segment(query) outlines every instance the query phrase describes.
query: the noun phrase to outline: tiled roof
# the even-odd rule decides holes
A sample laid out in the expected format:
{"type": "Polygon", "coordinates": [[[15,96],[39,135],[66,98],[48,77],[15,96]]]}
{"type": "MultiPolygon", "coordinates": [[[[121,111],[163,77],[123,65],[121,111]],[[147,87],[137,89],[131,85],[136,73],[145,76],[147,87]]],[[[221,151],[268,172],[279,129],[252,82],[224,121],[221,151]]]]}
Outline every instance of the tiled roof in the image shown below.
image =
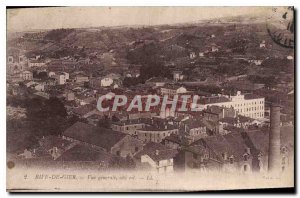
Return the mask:
{"type": "Polygon", "coordinates": [[[191,129],[202,127],[205,127],[205,125],[202,120],[198,119],[188,119],[182,122],[184,123],[184,124],[191,129]]]}
{"type": "Polygon", "coordinates": [[[188,145],[189,143],[188,139],[184,136],[177,135],[175,134],[171,134],[171,135],[166,137],[165,140],[169,140],[168,141],[176,143],[180,145],[188,145]]]}
{"type": "Polygon", "coordinates": [[[158,161],[170,159],[174,158],[178,153],[179,152],[175,149],[170,149],[166,150],[160,150],[157,155],[156,151],[152,152],[147,154],[149,157],[155,161],[158,161]]]}
{"type": "Polygon", "coordinates": [[[74,108],[71,110],[72,112],[81,116],[83,116],[88,113],[96,109],[96,106],[92,105],[83,105],[85,106],[81,106],[77,108],[74,108]]]}
{"type": "Polygon", "coordinates": [[[69,144],[70,146],[71,142],[55,136],[47,136],[39,140],[40,143],[43,148],[48,151],[48,150],[54,148],[52,147],[62,148],[60,149],[66,148],[69,144]]]}
{"type": "Polygon", "coordinates": [[[112,155],[103,151],[96,150],[90,147],[79,144],[64,152],[57,160],[58,161],[96,161],[107,162],[111,160],[112,159],[112,155]]]}
{"type": "Polygon", "coordinates": [[[230,99],[227,98],[223,96],[220,96],[216,97],[212,97],[200,98],[199,100],[200,104],[205,104],[203,105],[208,104],[221,103],[226,102],[230,102],[230,99]]]}
{"type": "Polygon", "coordinates": [[[150,142],[144,146],[142,151],[138,152],[134,157],[138,159],[140,159],[142,155],[147,155],[152,159],[155,161],[165,160],[166,159],[170,159],[176,156],[178,152],[178,151],[174,149],[170,149],[163,145],[159,143],[150,142]],[[158,154],[157,152],[158,150],[158,154]]]}
{"type": "Polygon", "coordinates": [[[254,99],[265,98],[263,97],[258,95],[252,94],[245,94],[244,96],[245,100],[249,100],[254,99]]]}
{"type": "Polygon", "coordinates": [[[83,142],[88,143],[92,145],[98,146],[107,150],[108,151],[117,143],[126,136],[125,134],[107,129],[98,127],[80,122],[76,122],[76,123],[63,132],[63,135],[74,139],[83,142]]]}

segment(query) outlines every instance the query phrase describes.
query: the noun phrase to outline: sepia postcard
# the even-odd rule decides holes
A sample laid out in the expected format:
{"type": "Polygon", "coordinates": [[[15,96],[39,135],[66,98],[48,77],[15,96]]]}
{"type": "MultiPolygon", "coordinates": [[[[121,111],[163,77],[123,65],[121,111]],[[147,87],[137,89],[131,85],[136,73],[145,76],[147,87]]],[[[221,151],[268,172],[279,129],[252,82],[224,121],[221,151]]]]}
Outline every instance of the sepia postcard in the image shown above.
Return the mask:
{"type": "Polygon", "coordinates": [[[26,7],[7,7],[6,96],[6,189],[10,192],[182,192],[248,189],[294,189],[295,85],[295,73],[294,6],[286,7],[26,7]]]}

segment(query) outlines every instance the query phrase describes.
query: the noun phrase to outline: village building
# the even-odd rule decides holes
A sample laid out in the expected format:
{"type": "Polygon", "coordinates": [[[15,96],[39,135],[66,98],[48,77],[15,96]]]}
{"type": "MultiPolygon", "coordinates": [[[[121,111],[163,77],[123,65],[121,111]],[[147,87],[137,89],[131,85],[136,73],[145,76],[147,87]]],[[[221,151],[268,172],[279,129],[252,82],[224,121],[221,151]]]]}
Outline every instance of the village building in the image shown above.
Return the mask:
{"type": "Polygon", "coordinates": [[[173,158],[177,155],[178,151],[176,149],[172,149],[168,148],[161,144],[151,142],[149,143],[148,143],[144,146],[142,151],[138,152],[134,157],[139,163],[137,163],[138,167],[142,168],[146,165],[148,165],[148,171],[150,168],[150,172],[151,170],[155,173],[162,174],[166,174],[173,173],[174,171],[174,165],[173,158]]]}
{"type": "Polygon", "coordinates": [[[46,63],[42,61],[36,60],[29,60],[28,63],[28,67],[32,68],[33,67],[41,67],[46,65],[46,63]]]}
{"type": "Polygon", "coordinates": [[[173,74],[173,80],[176,82],[182,80],[183,80],[184,76],[182,73],[182,71],[174,71],[173,74]]]}
{"type": "Polygon", "coordinates": [[[123,133],[117,132],[109,129],[98,127],[80,122],[76,122],[76,123],[63,132],[62,136],[63,138],[72,142],[78,142],[96,149],[98,149],[121,157],[132,156],[139,151],[142,150],[143,143],[139,140],[123,133]]]}
{"type": "Polygon", "coordinates": [[[33,73],[29,71],[21,71],[19,75],[21,76],[19,77],[25,81],[28,80],[32,80],[33,78],[33,73]]]}
{"type": "Polygon", "coordinates": [[[263,97],[251,94],[247,94],[243,95],[239,90],[236,95],[232,96],[220,96],[206,97],[202,98],[198,101],[201,103],[196,106],[201,110],[203,110],[212,105],[224,107],[229,108],[233,107],[238,113],[240,115],[256,119],[264,118],[265,100],[263,97]]]}
{"type": "Polygon", "coordinates": [[[55,79],[57,84],[60,85],[62,85],[66,83],[69,78],[69,74],[65,72],[59,72],[55,74],[50,77],[55,79]]]}
{"type": "Polygon", "coordinates": [[[187,93],[187,89],[185,87],[177,85],[173,85],[170,84],[166,85],[160,88],[162,89],[160,89],[161,95],[175,96],[173,95],[175,95],[187,93]]]}
{"type": "Polygon", "coordinates": [[[175,127],[175,126],[167,124],[163,125],[165,126],[159,126],[155,125],[145,126],[144,127],[140,129],[136,129],[135,134],[133,134],[137,136],[137,138],[145,142],[154,142],[159,143],[166,137],[172,134],[178,134],[179,132],[178,128],[175,127]]]}
{"type": "Polygon", "coordinates": [[[138,119],[136,120],[126,120],[113,123],[111,125],[112,130],[117,131],[131,135],[136,135],[138,129],[142,129],[144,127],[148,125],[144,122],[140,120],[142,119],[138,119]]]}

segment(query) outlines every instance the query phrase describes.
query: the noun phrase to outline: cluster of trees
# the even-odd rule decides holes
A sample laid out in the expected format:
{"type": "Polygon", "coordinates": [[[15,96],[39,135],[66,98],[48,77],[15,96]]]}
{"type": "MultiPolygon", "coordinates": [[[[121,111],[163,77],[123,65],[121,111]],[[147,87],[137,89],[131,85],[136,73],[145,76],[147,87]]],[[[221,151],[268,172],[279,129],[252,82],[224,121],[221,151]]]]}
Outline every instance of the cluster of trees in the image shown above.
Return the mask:
{"type": "Polygon", "coordinates": [[[75,30],[73,29],[67,29],[61,28],[63,29],[55,29],[50,31],[45,35],[44,39],[48,40],[59,41],[64,38],[69,34],[75,30]]]}
{"type": "Polygon", "coordinates": [[[130,86],[135,85],[139,83],[145,83],[145,81],[152,77],[163,77],[172,78],[171,72],[168,68],[164,66],[163,61],[161,57],[162,52],[161,48],[158,43],[154,42],[153,42],[149,44],[143,44],[143,46],[134,50],[129,51],[127,54],[127,59],[128,59],[130,63],[143,65],[142,66],[140,72],[140,76],[137,78],[125,78],[124,83],[125,86],[130,86]]]}
{"type": "Polygon", "coordinates": [[[52,135],[59,135],[65,130],[73,124],[78,121],[80,121],[78,117],[74,116],[68,116],[65,108],[63,103],[59,99],[55,98],[51,98],[48,100],[37,98],[28,98],[23,100],[17,99],[9,99],[9,105],[26,108],[26,120],[23,121],[28,124],[21,130],[27,130],[31,133],[28,135],[30,138],[35,137],[39,138],[43,136],[52,135]]]}
{"type": "Polygon", "coordinates": [[[234,64],[221,64],[219,65],[217,70],[216,71],[220,74],[237,75],[245,74],[247,70],[247,65],[239,63],[240,64],[234,63],[236,64],[232,63],[234,64]]]}
{"type": "Polygon", "coordinates": [[[35,78],[39,79],[44,80],[48,78],[48,76],[47,72],[44,71],[40,72],[39,72],[35,70],[33,72],[33,78],[35,78]]]}

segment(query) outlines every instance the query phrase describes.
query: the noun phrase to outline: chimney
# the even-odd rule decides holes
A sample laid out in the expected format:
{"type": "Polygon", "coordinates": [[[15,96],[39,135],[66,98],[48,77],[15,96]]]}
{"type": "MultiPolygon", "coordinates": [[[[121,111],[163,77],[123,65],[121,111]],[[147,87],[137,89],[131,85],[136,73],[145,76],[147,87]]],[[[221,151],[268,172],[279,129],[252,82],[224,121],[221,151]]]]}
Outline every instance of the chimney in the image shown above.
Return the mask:
{"type": "Polygon", "coordinates": [[[159,155],[159,150],[156,150],[156,155],[159,155]]]}
{"type": "Polygon", "coordinates": [[[280,106],[272,104],[271,106],[270,117],[270,123],[269,142],[269,147],[268,166],[268,170],[271,171],[276,171],[280,170],[280,106]]]}

